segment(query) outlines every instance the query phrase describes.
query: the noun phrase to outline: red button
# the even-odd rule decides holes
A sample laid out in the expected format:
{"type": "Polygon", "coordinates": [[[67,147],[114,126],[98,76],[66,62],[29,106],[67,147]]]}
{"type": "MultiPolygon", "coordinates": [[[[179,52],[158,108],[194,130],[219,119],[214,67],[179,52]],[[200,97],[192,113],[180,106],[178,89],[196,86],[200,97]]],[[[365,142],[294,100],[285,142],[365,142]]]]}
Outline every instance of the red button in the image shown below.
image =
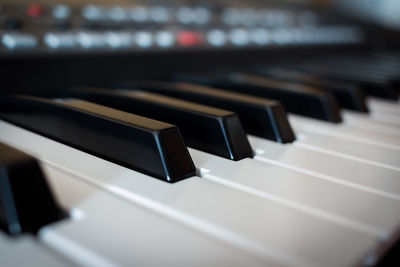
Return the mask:
{"type": "Polygon", "coordinates": [[[186,31],[182,31],[177,34],[177,43],[182,46],[193,46],[200,45],[203,41],[203,35],[197,32],[186,31]]]}
{"type": "Polygon", "coordinates": [[[42,16],[44,12],[44,8],[40,5],[36,4],[32,4],[30,5],[29,5],[26,12],[28,16],[33,17],[38,17],[42,16]]]}

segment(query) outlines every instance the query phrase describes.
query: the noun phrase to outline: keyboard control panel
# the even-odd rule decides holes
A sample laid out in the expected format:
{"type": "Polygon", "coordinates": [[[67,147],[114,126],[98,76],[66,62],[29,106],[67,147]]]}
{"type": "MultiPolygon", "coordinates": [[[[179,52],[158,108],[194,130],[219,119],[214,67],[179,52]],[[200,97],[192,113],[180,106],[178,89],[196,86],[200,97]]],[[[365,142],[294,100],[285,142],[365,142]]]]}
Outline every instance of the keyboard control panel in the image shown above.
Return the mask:
{"type": "Polygon", "coordinates": [[[137,5],[133,4],[123,5],[107,5],[87,4],[83,5],[51,4],[38,4],[32,3],[27,5],[3,4],[0,10],[0,53],[27,51],[71,51],[75,52],[129,50],[207,49],[268,47],[346,44],[359,43],[363,41],[363,31],[353,23],[333,21],[327,14],[304,7],[261,6],[263,7],[218,6],[218,4],[198,5],[137,5]]]}

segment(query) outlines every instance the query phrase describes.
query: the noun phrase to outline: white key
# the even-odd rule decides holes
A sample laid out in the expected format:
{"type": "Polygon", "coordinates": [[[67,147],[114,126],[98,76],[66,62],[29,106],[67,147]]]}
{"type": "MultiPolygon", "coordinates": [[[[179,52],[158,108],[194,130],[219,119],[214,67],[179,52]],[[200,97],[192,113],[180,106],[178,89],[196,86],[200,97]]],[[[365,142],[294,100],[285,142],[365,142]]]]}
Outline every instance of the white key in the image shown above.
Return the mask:
{"type": "MultiPolygon", "coordinates": [[[[294,171],[256,160],[246,159],[237,162],[217,157],[211,158],[209,154],[192,149],[190,153],[197,167],[201,167],[205,173],[202,177],[266,199],[272,199],[282,204],[299,209],[312,215],[328,219],[358,230],[362,229],[375,235],[383,236],[396,230],[400,223],[400,193],[397,199],[388,198],[360,190],[356,187],[349,187],[341,183],[341,179],[335,178],[328,180],[294,171]],[[364,209],[367,204],[370,209],[364,209]]],[[[400,179],[396,184],[400,190],[400,179]]],[[[263,155],[255,157],[257,159],[263,155]]]]}
{"type": "MultiPolygon", "coordinates": [[[[202,233],[191,229],[162,215],[121,199],[121,197],[106,193],[53,166],[44,163],[43,168],[60,204],[69,210],[76,210],[72,213],[82,214],[73,219],[67,219],[59,223],[45,227],[39,233],[40,240],[58,252],[81,266],[206,266],[210,265],[227,266],[284,266],[273,260],[264,260],[263,265],[261,260],[241,250],[217,241],[202,233]]],[[[37,265],[41,266],[58,266],[56,265],[37,265]]]]}
{"type": "Polygon", "coordinates": [[[377,119],[375,120],[380,120],[380,121],[389,123],[399,125],[400,121],[400,114],[392,114],[388,112],[382,111],[378,110],[380,111],[374,111],[370,112],[373,118],[377,119]]]}
{"type": "Polygon", "coordinates": [[[140,203],[163,215],[179,221],[189,227],[197,227],[196,230],[207,232],[219,240],[229,238],[231,245],[257,254],[260,258],[273,256],[282,262],[308,266],[350,266],[356,264],[372,250],[378,246],[378,240],[374,237],[327,220],[317,218],[294,208],[282,205],[274,201],[253,196],[247,193],[231,189],[203,179],[194,177],[172,185],[149,177],[92,156],[5,123],[1,123],[1,136],[14,146],[22,147],[24,151],[30,152],[41,159],[45,159],[61,166],[67,170],[74,170],[80,178],[122,198],[133,203],[140,203]],[[87,166],[97,166],[92,168],[87,166]]]}
{"type": "Polygon", "coordinates": [[[368,98],[367,101],[368,107],[369,107],[371,111],[377,111],[384,112],[390,114],[396,115],[400,115],[400,107],[398,104],[398,103],[391,101],[387,101],[375,98],[368,98]]]}
{"type": "Polygon", "coordinates": [[[343,112],[342,115],[343,119],[344,119],[343,123],[352,127],[354,127],[368,130],[369,131],[389,134],[393,135],[400,136],[400,129],[394,125],[389,124],[387,123],[376,121],[371,120],[367,114],[357,114],[353,113],[351,114],[347,112],[343,112]]]}
{"type": "Polygon", "coordinates": [[[351,141],[341,138],[311,132],[311,131],[300,130],[296,132],[300,137],[298,141],[293,143],[296,146],[306,147],[310,149],[344,157],[366,163],[387,168],[393,170],[400,171],[400,151],[395,149],[385,148],[373,145],[355,141],[351,141]]]}
{"type": "Polygon", "coordinates": [[[390,198],[400,200],[400,187],[399,182],[400,173],[397,171],[360,162],[348,158],[321,152],[290,144],[284,145],[249,135],[249,140],[253,148],[262,150],[263,154],[256,156],[257,159],[313,176],[326,180],[331,181],[376,194],[390,198]]]}
{"type": "Polygon", "coordinates": [[[390,114],[383,112],[379,112],[375,111],[370,113],[371,118],[374,120],[386,123],[397,126],[398,128],[400,125],[400,115],[394,114],[390,114]]]}
{"type": "Polygon", "coordinates": [[[43,266],[71,267],[76,265],[69,261],[65,258],[59,255],[39,242],[32,236],[27,234],[22,236],[11,238],[2,232],[0,230],[0,266],[16,266],[20,267],[43,266]]]}
{"type": "Polygon", "coordinates": [[[301,122],[299,128],[299,121],[303,121],[307,119],[290,116],[289,119],[296,133],[298,141],[293,143],[295,145],[322,152],[340,156],[370,164],[400,171],[400,152],[397,146],[383,146],[379,143],[369,142],[367,138],[360,137],[358,141],[357,138],[346,135],[336,134],[332,131],[331,133],[313,128],[309,129],[301,122]]]}
{"type": "Polygon", "coordinates": [[[367,144],[371,144],[379,146],[386,148],[390,148],[400,150],[400,137],[396,135],[392,135],[387,133],[380,133],[354,127],[342,123],[338,124],[334,124],[329,122],[321,121],[309,118],[294,115],[290,115],[290,121],[292,126],[296,129],[301,131],[302,129],[325,135],[334,136],[346,139],[351,141],[362,142],[367,144]]]}
{"type": "Polygon", "coordinates": [[[345,111],[344,114],[344,118],[350,120],[358,119],[365,120],[370,120],[371,122],[375,122],[383,124],[396,129],[400,130],[400,123],[397,115],[387,114],[380,112],[372,112],[369,114],[362,114],[352,111],[345,111]]]}

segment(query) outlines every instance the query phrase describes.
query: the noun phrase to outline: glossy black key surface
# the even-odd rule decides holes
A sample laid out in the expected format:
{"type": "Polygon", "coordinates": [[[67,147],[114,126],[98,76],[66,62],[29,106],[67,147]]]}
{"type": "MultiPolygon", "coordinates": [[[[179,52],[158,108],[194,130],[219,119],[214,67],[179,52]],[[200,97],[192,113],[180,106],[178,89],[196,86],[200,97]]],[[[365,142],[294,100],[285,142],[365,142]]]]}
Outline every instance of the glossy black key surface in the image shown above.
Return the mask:
{"type": "Polygon", "coordinates": [[[393,78],[389,80],[390,84],[395,91],[396,89],[397,94],[400,94],[400,78],[393,78]]]}
{"type": "Polygon", "coordinates": [[[178,129],[173,125],[131,114],[85,101],[70,99],[49,100],[24,96],[17,96],[0,99],[0,118],[4,120],[60,142],[115,163],[169,182],[175,182],[191,176],[195,175],[195,167],[178,129]]]}
{"type": "Polygon", "coordinates": [[[308,74],[300,71],[295,71],[282,68],[263,68],[253,72],[259,75],[266,75],[264,76],[284,81],[289,82],[299,83],[303,85],[307,85],[316,86],[321,89],[333,93],[341,107],[361,112],[368,112],[365,95],[362,90],[352,84],[348,83],[334,81],[327,79],[322,78],[315,75],[308,74]]]}
{"type": "Polygon", "coordinates": [[[336,56],[327,57],[325,64],[328,64],[332,67],[338,68],[342,71],[353,72],[358,75],[365,78],[371,78],[379,80],[382,82],[390,83],[393,80],[398,80],[400,77],[400,61],[398,60],[391,61],[390,59],[383,60],[378,57],[363,57],[351,56],[347,55],[346,57],[340,56],[334,55],[336,56]]]}
{"type": "Polygon", "coordinates": [[[390,99],[397,99],[397,93],[395,89],[391,86],[389,81],[379,79],[369,76],[357,71],[357,69],[351,68],[349,69],[342,65],[335,67],[327,65],[319,64],[310,64],[312,65],[294,66],[290,66],[289,69],[299,70],[305,72],[325,78],[336,81],[341,82],[351,83],[363,90],[365,94],[378,97],[390,99]]]}
{"type": "Polygon", "coordinates": [[[279,102],[251,96],[214,88],[179,82],[154,82],[133,81],[129,82],[119,82],[121,88],[137,88],[186,100],[217,107],[231,110],[237,113],[247,133],[261,137],[277,141],[283,143],[291,142],[295,140],[295,136],[287,119],[286,111],[279,102]]]}
{"type": "Polygon", "coordinates": [[[72,96],[107,106],[127,112],[170,123],[176,125],[180,130],[187,145],[203,151],[234,160],[239,160],[248,157],[252,157],[253,153],[245,132],[237,115],[233,112],[202,105],[144,91],[130,90],[116,90],[84,87],[80,87],[67,92],[72,96]]]}
{"type": "Polygon", "coordinates": [[[341,68],[345,71],[351,72],[351,70],[356,70],[357,77],[362,80],[372,80],[373,83],[380,84],[384,91],[383,91],[386,95],[382,96],[384,97],[393,99],[397,99],[400,88],[399,89],[400,73],[400,66],[397,66],[397,70],[390,67],[379,66],[379,62],[373,62],[361,64],[353,64],[353,62],[347,62],[345,67],[341,68]],[[397,97],[395,96],[397,92],[397,97]]]}
{"type": "Polygon", "coordinates": [[[250,75],[242,73],[232,73],[228,74],[204,75],[181,75],[176,78],[180,80],[191,82],[223,88],[228,90],[265,98],[269,98],[280,101],[285,107],[287,111],[298,114],[332,122],[341,122],[341,118],[338,105],[334,96],[315,87],[298,85],[294,83],[283,82],[254,75],[250,75]]]}
{"type": "Polygon", "coordinates": [[[7,145],[0,143],[0,229],[10,235],[18,235],[25,232],[36,233],[41,227],[64,218],[66,214],[59,206],[55,200],[37,161],[32,157],[7,145]]]}

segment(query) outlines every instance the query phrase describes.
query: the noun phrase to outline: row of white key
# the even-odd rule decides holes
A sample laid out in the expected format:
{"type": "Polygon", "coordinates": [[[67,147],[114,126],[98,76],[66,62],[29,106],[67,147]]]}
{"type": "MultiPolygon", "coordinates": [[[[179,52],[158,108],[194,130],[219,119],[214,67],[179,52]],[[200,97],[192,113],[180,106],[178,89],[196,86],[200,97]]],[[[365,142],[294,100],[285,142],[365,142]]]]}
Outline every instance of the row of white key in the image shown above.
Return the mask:
{"type": "MultiPolygon", "coordinates": [[[[356,230],[316,215],[307,214],[295,207],[284,205],[272,199],[261,198],[214,182],[204,178],[194,177],[171,185],[100,159],[12,126],[7,129],[6,125],[2,125],[5,133],[7,130],[20,140],[19,146],[23,145],[23,150],[31,153],[51,166],[55,166],[74,177],[112,194],[117,195],[129,203],[140,205],[186,226],[195,231],[201,232],[219,241],[235,247],[264,261],[275,260],[288,266],[347,266],[354,265],[382,242],[382,236],[378,233],[356,230]],[[46,147],[46,151],[42,151],[42,147],[46,147]],[[89,169],[88,166],[97,166],[89,169]]],[[[62,236],[76,236],[81,239],[82,233],[69,231],[62,236]]],[[[62,229],[54,227],[54,231],[61,235],[62,229]]],[[[205,154],[211,161],[219,158],[205,154]]],[[[196,157],[192,157],[197,165],[196,157]]],[[[108,255],[116,262],[112,255],[108,255]]],[[[212,169],[209,174],[214,174],[212,169]]],[[[108,227],[112,225],[107,223],[108,227]]]]}
{"type": "MultiPolygon", "coordinates": [[[[172,220],[174,224],[182,224],[204,238],[215,240],[223,248],[233,248],[245,255],[250,255],[262,262],[271,264],[278,262],[289,266],[314,265],[319,266],[352,265],[366,256],[371,249],[376,247],[399,226],[400,190],[399,172],[394,169],[379,167],[366,163],[296,145],[282,145],[256,138],[249,137],[254,149],[265,152],[255,157],[256,160],[245,160],[234,162],[191,149],[190,152],[196,165],[203,173],[203,179],[192,178],[172,186],[59,144],[5,123],[1,123],[1,139],[34,155],[45,161],[46,169],[59,197],[63,192],[67,195],[79,187],[57,192],[57,182],[68,181],[91,183],[90,187],[96,194],[119,197],[131,206],[140,206],[172,220]],[[332,163],[341,167],[338,172],[328,166],[332,163]],[[87,166],[103,166],[91,171],[87,166]],[[41,150],[44,144],[47,151],[41,150]]],[[[86,244],[89,251],[85,257],[96,255],[106,263],[132,263],[132,251],[121,252],[117,259],[113,254],[101,250],[100,246],[109,246],[99,241],[93,253],[93,240],[80,243],[82,236],[76,235],[73,230],[64,232],[57,226],[48,226],[42,238],[54,248],[64,238],[78,238],[80,244],[86,244]],[[129,261],[118,262],[119,257],[129,261]]],[[[66,196],[67,200],[62,202],[66,208],[81,208],[80,198],[66,196]]],[[[95,218],[96,210],[91,208],[84,211],[85,217],[95,218]]],[[[88,235],[93,235],[92,226],[87,225],[88,235]]],[[[146,263],[157,262],[152,258],[147,258],[146,263]]],[[[71,258],[79,263],[76,253],[71,258]]],[[[208,251],[201,255],[215,255],[208,251]]],[[[169,252],[176,257],[181,253],[169,252]]],[[[65,221],[66,227],[73,224],[65,221]]],[[[78,231],[82,225],[73,229],[78,231]]],[[[186,246],[193,247],[189,241],[186,246]]]]}
{"type": "MultiPolygon", "coordinates": [[[[71,211],[71,218],[44,228],[39,233],[39,239],[35,240],[29,236],[13,240],[0,233],[0,247],[3,254],[1,262],[5,263],[9,266],[143,266],[201,266],[213,264],[219,264],[223,266],[261,266],[260,261],[256,260],[239,250],[219,243],[208,236],[186,228],[166,217],[128,202],[120,197],[103,191],[69,174],[44,163],[43,167],[50,183],[61,205],[71,211]]],[[[270,266],[280,266],[272,261],[270,266]]]]}

